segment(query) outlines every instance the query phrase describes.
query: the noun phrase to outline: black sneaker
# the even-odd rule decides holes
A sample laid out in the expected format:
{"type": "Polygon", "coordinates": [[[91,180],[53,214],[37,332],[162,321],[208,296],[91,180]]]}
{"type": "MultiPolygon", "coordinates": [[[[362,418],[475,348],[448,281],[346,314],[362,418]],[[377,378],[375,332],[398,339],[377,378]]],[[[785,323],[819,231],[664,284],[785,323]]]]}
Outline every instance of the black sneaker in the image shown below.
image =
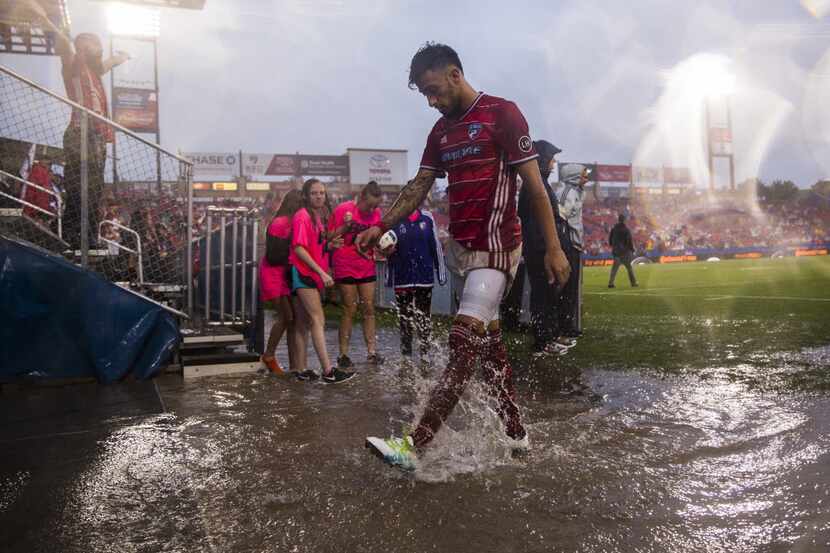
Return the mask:
{"type": "Polygon", "coordinates": [[[377,353],[367,355],[367,363],[373,365],[380,365],[385,362],[385,358],[381,355],[377,353]]]}
{"type": "Polygon", "coordinates": [[[324,374],[322,378],[323,382],[329,384],[336,384],[344,382],[349,380],[356,376],[357,373],[349,371],[343,371],[338,368],[333,368],[328,375],[324,374]]]}
{"type": "Polygon", "coordinates": [[[313,381],[318,380],[319,376],[314,370],[308,369],[302,372],[295,373],[296,380],[305,381],[313,381]]]}
{"type": "Polygon", "coordinates": [[[614,284],[610,284],[609,283],[608,288],[615,288],[615,285],[614,284]]]}
{"type": "Polygon", "coordinates": [[[337,364],[338,368],[345,369],[353,366],[351,359],[346,355],[344,354],[337,358],[337,364]]]}

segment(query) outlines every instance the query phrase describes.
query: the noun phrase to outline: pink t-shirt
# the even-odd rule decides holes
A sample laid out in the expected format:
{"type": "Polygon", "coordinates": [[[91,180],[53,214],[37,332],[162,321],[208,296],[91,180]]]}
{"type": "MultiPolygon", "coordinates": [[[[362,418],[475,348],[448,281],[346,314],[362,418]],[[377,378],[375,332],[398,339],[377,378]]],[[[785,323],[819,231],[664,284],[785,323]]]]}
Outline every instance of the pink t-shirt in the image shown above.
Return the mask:
{"type": "Polygon", "coordinates": [[[345,245],[333,251],[332,260],[335,279],[351,278],[360,279],[371,277],[376,275],[374,256],[372,252],[367,253],[368,257],[359,254],[354,242],[357,235],[371,226],[380,223],[382,218],[380,209],[376,208],[368,213],[364,213],[359,210],[355,201],[346,201],[336,207],[329,222],[329,232],[343,225],[346,219],[346,214],[351,212],[351,229],[343,235],[345,245]]]}
{"type": "MultiPolygon", "coordinates": [[[[263,302],[283,296],[290,295],[291,291],[290,284],[286,276],[286,265],[272,266],[267,261],[267,257],[263,256],[261,260],[259,273],[260,281],[260,296],[263,302]]],[[[268,235],[284,239],[290,236],[292,228],[291,216],[281,216],[273,219],[267,230],[268,235]]]]}
{"type": "Polygon", "coordinates": [[[296,246],[303,246],[313,259],[324,271],[328,271],[328,263],[324,254],[325,236],[325,229],[321,221],[315,222],[304,207],[296,212],[292,221],[292,248],[289,258],[290,264],[296,268],[299,273],[312,278],[319,288],[325,288],[319,275],[301,260],[300,260],[295,251],[296,246]]]}

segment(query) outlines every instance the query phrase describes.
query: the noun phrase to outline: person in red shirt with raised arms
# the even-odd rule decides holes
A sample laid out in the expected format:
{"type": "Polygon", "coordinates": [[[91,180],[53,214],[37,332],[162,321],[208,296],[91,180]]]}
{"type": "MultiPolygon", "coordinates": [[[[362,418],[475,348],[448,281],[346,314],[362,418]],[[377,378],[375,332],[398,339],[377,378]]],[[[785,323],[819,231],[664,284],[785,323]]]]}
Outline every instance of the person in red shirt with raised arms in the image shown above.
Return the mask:
{"type": "Polygon", "coordinates": [[[466,80],[459,57],[453,49],[443,44],[427,43],[412,58],[409,77],[410,88],[417,88],[442,115],[430,132],[417,176],[406,185],[380,224],[361,233],[356,240],[358,247],[364,249],[374,245],[383,233],[418,207],[426,197],[436,178],[448,176],[451,239],[447,243],[447,265],[453,275],[454,289],[460,291],[460,304],[450,332],[448,365],[431,393],[427,405],[414,431],[408,436],[386,439],[367,437],[367,445],[389,462],[408,468],[414,467],[418,451],[430,442],[458,401],[479,360],[488,390],[497,401],[498,413],[506,425],[507,443],[515,450],[527,449],[529,443],[515,400],[512,373],[503,342],[498,317],[498,306],[515,274],[521,252],[521,232],[516,210],[516,180],[518,174],[528,190],[546,245],[544,265],[551,283],[564,284],[570,275],[570,267],[557,238],[552,210],[543,185],[527,123],[517,106],[513,102],[476,91],[466,80]]]}
{"type": "MultiPolygon", "coordinates": [[[[92,33],[79,33],[73,41],[49,19],[43,7],[36,0],[26,0],[25,5],[36,17],[45,30],[54,33],[56,53],[61,57],[62,75],[67,95],[70,100],[105,118],[109,118],[108,103],[102,77],[114,68],[130,59],[128,54],[121,52],[105,59],[100,38],[92,33]]],[[[81,156],[80,111],[73,108],[69,124],[63,136],[63,142],[65,159],[63,184],[67,195],[66,209],[63,217],[65,237],[73,247],[81,247],[81,156]]],[[[93,247],[97,239],[99,216],[99,207],[103,186],[108,143],[114,143],[114,128],[99,120],[89,117],[89,126],[87,160],[88,166],[89,244],[93,247]]]]}

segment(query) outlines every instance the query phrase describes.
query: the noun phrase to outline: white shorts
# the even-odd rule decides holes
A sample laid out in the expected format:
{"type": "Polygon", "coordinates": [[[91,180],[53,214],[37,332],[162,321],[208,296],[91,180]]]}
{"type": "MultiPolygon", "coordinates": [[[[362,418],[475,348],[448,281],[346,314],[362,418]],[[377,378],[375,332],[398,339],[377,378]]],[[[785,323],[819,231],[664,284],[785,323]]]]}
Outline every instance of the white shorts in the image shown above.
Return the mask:
{"type": "Polygon", "coordinates": [[[488,268],[478,268],[467,271],[463,277],[457,273],[452,272],[453,288],[460,291],[460,303],[457,314],[468,316],[480,321],[486,326],[492,321],[499,319],[499,307],[507,286],[507,274],[499,270],[488,268]]]}

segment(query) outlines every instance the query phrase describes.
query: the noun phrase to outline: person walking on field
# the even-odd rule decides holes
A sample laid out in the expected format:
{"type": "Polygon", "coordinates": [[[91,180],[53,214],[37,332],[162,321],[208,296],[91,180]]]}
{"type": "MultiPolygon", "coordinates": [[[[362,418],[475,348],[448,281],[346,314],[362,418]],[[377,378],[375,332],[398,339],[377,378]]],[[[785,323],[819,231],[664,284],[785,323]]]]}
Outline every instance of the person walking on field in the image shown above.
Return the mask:
{"type": "Polygon", "coordinates": [[[342,298],[342,313],[339,329],[339,341],[340,355],[336,364],[343,370],[353,366],[349,353],[353,322],[359,304],[361,308],[363,333],[367,351],[367,363],[376,365],[382,363],[383,359],[377,352],[374,301],[376,282],[376,270],[373,252],[364,253],[358,251],[353,241],[358,233],[381,221],[381,212],[378,207],[382,199],[382,192],[377,182],[371,181],[361,189],[357,201],[350,200],[339,204],[334,210],[329,220],[328,230],[330,238],[342,237],[343,245],[333,251],[332,258],[334,277],[342,298]]]}
{"type": "Polygon", "coordinates": [[[325,339],[325,316],[322,305],[321,292],[335,283],[328,273],[328,265],[325,254],[326,238],[325,227],[322,218],[325,209],[326,189],[322,182],[316,179],[310,179],[304,182],[302,191],[304,207],[296,212],[292,220],[291,251],[289,258],[291,268],[295,318],[297,347],[296,360],[297,370],[296,377],[301,380],[316,380],[320,376],[314,371],[307,368],[307,344],[309,331],[322,369],[322,378],[325,383],[339,383],[351,379],[357,373],[341,370],[333,366],[328,355],[325,339]]]}
{"type": "Polygon", "coordinates": [[[618,218],[618,222],[611,230],[609,236],[609,244],[612,248],[613,262],[608,285],[609,288],[615,288],[614,282],[618,270],[621,264],[626,267],[631,287],[637,287],[638,286],[631,262],[633,258],[635,250],[633,243],[631,232],[625,224],[625,214],[619,214],[618,218]]]}
{"type": "Polygon", "coordinates": [[[448,364],[432,390],[423,413],[412,434],[386,439],[368,437],[365,444],[388,462],[407,468],[415,467],[417,452],[429,444],[457,403],[469,380],[480,363],[487,391],[495,399],[497,412],[504,423],[507,442],[513,451],[526,449],[529,443],[516,401],[512,375],[500,329],[498,307],[514,276],[521,253],[521,232],[516,210],[516,178],[520,175],[531,196],[546,245],[545,266],[550,281],[567,282],[570,268],[557,238],[550,204],[545,193],[526,121],[515,103],[475,90],[466,80],[458,53],[444,44],[428,43],[413,56],[408,83],[427,98],[429,106],[437,109],[442,115],[429,134],[418,174],[404,188],[381,222],[360,234],[357,239],[358,248],[365,249],[374,245],[381,235],[413,212],[424,201],[436,178],[447,175],[450,212],[450,239],[446,245],[447,263],[460,296],[460,305],[450,331],[448,364]]]}
{"type": "Polygon", "coordinates": [[[276,360],[275,351],[284,332],[288,333],[287,343],[290,369],[294,370],[296,362],[296,340],[294,336],[294,319],[291,301],[291,270],[288,260],[290,254],[292,221],[294,214],[303,207],[302,192],[293,189],[286,194],[276,214],[267,229],[266,246],[266,253],[261,260],[259,269],[260,295],[261,302],[272,302],[276,305],[277,316],[269,333],[266,347],[261,358],[262,363],[273,373],[280,376],[286,373],[276,360]]]}

